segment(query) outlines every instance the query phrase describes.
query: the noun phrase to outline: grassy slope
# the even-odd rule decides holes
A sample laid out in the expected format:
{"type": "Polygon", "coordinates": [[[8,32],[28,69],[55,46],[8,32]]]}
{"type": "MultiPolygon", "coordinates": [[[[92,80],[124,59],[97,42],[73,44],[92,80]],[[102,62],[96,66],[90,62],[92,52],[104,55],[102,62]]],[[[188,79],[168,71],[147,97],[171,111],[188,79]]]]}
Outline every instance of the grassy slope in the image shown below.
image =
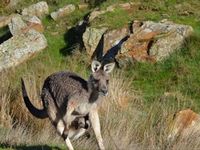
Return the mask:
{"type": "MultiPolygon", "coordinates": [[[[199,5],[198,1],[176,1],[172,0],[166,1],[160,1],[156,0],[149,2],[140,0],[143,6],[140,10],[133,12],[129,13],[123,10],[119,9],[116,12],[108,13],[92,24],[97,25],[102,23],[112,28],[118,28],[123,26],[129,23],[134,19],[143,20],[151,20],[158,21],[166,18],[175,22],[190,25],[194,28],[195,34],[192,38],[187,40],[186,47],[175,53],[168,59],[162,62],[154,64],[137,63],[127,69],[127,75],[133,79],[133,86],[137,89],[143,90],[144,97],[147,102],[152,101],[161,96],[166,92],[178,91],[194,99],[195,105],[196,110],[200,111],[199,94],[199,85],[200,79],[199,77],[200,73],[198,68],[199,66],[200,53],[199,52],[200,47],[198,43],[200,42],[200,25],[199,27],[200,19],[199,21],[200,12],[198,9],[199,5]],[[184,15],[185,12],[190,12],[190,15],[184,15]],[[179,5],[182,4],[182,6],[179,5]]],[[[102,9],[107,7],[113,1],[109,1],[102,5],[102,9]]]]}
{"type": "MultiPolygon", "coordinates": [[[[144,0],[140,0],[144,8],[133,13],[129,13],[119,9],[112,13],[108,13],[102,16],[101,19],[95,21],[93,24],[95,26],[103,22],[107,26],[111,28],[117,28],[121,27],[125,24],[127,24],[134,19],[147,20],[154,20],[156,21],[167,17],[175,22],[192,25],[196,34],[191,38],[184,49],[182,49],[174,54],[168,59],[162,62],[154,64],[137,63],[124,70],[124,74],[131,83],[131,85],[136,91],[140,91],[143,98],[143,108],[146,112],[157,107],[163,107],[163,105],[171,106],[175,105],[179,105],[176,110],[187,107],[191,107],[198,112],[200,112],[200,104],[199,100],[200,96],[200,73],[199,69],[200,59],[200,52],[199,54],[200,46],[199,44],[200,40],[200,27],[198,26],[200,22],[199,18],[200,14],[198,7],[199,5],[198,0],[191,1],[178,1],[183,4],[183,8],[179,9],[174,7],[178,2],[174,0],[160,2],[159,0],[155,0],[151,2],[147,2],[144,0]],[[166,101],[161,101],[162,97],[165,92],[178,93],[182,95],[184,100],[180,100],[176,98],[167,99],[166,101]],[[188,10],[192,12],[188,16],[180,15],[180,11],[183,11],[188,10]]],[[[1,98],[3,93],[9,90],[12,100],[19,99],[20,95],[19,82],[20,77],[29,77],[35,79],[38,87],[41,87],[42,81],[51,73],[59,70],[70,69],[86,77],[88,73],[87,68],[89,63],[87,60],[87,56],[78,54],[78,56],[63,56],[59,51],[67,46],[67,41],[65,41],[65,35],[68,26],[72,26],[86,14],[88,10],[82,11],[84,12],[78,11],[74,12],[71,16],[56,23],[47,17],[43,21],[46,28],[44,33],[48,41],[48,48],[29,61],[10,71],[6,75],[1,75],[1,80],[2,82],[6,80],[6,84],[9,88],[2,85],[1,98]]],[[[72,2],[77,3],[76,1],[55,1],[55,4],[53,0],[49,2],[50,6],[50,10],[54,10],[64,4],[72,2]]],[[[101,7],[103,9],[115,2],[111,0],[102,4],[101,7]]],[[[160,118],[155,119],[160,112],[154,112],[153,121],[158,122],[160,118]]],[[[24,3],[20,3],[20,7],[29,5],[32,1],[24,3]]],[[[43,148],[48,150],[48,146],[43,148]]],[[[7,13],[5,10],[4,14],[7,13]]]]}

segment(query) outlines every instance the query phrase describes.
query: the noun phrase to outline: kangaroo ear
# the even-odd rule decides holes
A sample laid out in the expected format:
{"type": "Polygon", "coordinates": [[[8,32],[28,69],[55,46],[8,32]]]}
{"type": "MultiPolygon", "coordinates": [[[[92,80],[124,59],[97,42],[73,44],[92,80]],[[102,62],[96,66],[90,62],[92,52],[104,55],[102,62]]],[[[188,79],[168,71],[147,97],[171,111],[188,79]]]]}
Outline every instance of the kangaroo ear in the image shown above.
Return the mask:
{"type": "Polygon", "coordinates": [[[101,66],[101,63],[99,61],[93,60],[91,66],[92,73],[93,72],[95,72],[99,70],[101,66]]]}
{"type": "Polygon", "coordinates": [[[103,69],[106,73],[108,73],[112,72],[113,68],[114,70],[115,63],[114,62],[112,63],[106,64],[103,69]]]}

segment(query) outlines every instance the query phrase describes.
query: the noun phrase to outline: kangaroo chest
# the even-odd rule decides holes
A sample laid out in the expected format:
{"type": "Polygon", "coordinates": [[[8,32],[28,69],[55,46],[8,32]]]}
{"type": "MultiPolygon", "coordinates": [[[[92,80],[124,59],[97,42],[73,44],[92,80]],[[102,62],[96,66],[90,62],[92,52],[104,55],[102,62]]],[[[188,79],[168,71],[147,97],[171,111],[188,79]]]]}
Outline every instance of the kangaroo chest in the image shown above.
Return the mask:
{"type": "Polygon", "coordinates": [[[90,110],[96,106],[96,105],[94,102],[93,104],[87,103],[82,103],[84,104],[77,105],[79,106],[75,108],[75,113],[78,115],[87,115],[90,111],[90,110]]]}

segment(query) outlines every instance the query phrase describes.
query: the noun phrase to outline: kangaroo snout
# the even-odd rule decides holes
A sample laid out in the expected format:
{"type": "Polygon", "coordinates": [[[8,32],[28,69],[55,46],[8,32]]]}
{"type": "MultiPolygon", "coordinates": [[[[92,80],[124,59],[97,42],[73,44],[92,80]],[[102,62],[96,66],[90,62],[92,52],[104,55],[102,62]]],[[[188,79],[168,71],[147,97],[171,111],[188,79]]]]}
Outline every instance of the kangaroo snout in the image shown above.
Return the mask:
{"type": "Polygon", "coordinates": [[[100,94],[104,96],[108,95],[108,88],[104,86],[104,87],[101,88],[99,92],[100,94]]]}

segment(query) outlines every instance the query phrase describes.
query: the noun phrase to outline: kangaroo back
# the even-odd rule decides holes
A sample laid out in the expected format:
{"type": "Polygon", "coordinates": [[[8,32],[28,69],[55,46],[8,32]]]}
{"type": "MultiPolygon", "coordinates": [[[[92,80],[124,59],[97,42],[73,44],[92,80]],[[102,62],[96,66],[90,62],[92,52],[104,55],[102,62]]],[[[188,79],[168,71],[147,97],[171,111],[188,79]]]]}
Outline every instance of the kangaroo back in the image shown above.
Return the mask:
{"type": "Polygon", "coordinates": [[[21,79],[22,89],[22,95],[26,106],[31,114],[36,117],[40,119],[43,119],[48,117],[48,115],[45,109],[38,109],[34,106],[33,105],[30,101],[30,100],[27,93],[23,79],[21,79]]]}

